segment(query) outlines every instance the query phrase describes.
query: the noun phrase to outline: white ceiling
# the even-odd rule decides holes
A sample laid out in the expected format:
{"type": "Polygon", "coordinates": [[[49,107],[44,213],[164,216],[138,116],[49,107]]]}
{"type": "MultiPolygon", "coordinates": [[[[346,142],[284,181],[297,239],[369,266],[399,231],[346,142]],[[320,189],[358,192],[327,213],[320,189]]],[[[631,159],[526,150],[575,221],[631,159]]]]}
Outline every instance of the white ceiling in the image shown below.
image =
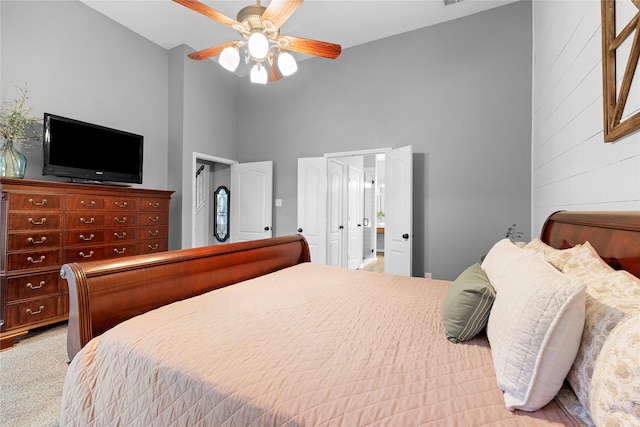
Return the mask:
{"type": "MultiPolygon", "coordinates": [[[[281,27],[281,34],[290,35],[340,44],[344,49],[372,41],[476,13],[516,1],[512,0],[465,0],[445,7],[443,0],[351,0],[347,1],[327,0],[306,0],[281,27]]],[[[198,51],[231,40],[240,39],[236,31],[170,0],[79,0],[92,8],[162,47],[169,49],[185,44],[198,51]]],[[[205,4],[234,19],[241,8],[255,3],[251,0],[214,1],[204,0],[205,4]]],[[[261,4],[266,7],[271,0],[262,0],[261,4]]]]}

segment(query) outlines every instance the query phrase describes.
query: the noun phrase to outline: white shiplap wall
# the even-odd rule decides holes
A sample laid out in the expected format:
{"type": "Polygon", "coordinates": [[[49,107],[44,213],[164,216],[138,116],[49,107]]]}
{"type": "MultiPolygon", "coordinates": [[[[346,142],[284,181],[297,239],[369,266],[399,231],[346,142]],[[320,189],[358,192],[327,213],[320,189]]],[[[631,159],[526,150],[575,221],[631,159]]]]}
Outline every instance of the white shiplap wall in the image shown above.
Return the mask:
{"type": "MultiPolygon", "coordinates": [[[[640,210],[640,131],[611,143],[604,143],[603,132],[602,82],[601,13],[599,0],[533,0],[533,116],[532,153],[532,236],[539,235],[545,219],[550,213],[559,210],[640,210]]],[[[634,96],[629,105],[637,111],[640,92],[636,85],[632,90],[634,96]]],[[[632,8],[620,7],[618,12],[627,15],[633,12],[632,8]]],[[[620,17],[620,21],[628,22],[628,17],[620,17]]]]}

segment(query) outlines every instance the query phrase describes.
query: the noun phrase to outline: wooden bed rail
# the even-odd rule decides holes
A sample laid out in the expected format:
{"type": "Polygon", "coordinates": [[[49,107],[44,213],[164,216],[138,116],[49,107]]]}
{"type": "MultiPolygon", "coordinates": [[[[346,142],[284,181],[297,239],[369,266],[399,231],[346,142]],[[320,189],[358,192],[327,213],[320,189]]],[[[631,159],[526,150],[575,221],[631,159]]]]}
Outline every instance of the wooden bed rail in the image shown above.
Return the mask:
{"type": "Polygon", "coordinates": [[[304,237],[298,235],[165,252],[156,254],[133,256],[121,259],[68,264],[62,265],[61,276],[68,281],[70,303],[67,348],[69,359],[73,359],[76,353],[94,337],[99,335],[122,321],[167,304],[298,264],[310,261],[309,248],[304,237]]]}

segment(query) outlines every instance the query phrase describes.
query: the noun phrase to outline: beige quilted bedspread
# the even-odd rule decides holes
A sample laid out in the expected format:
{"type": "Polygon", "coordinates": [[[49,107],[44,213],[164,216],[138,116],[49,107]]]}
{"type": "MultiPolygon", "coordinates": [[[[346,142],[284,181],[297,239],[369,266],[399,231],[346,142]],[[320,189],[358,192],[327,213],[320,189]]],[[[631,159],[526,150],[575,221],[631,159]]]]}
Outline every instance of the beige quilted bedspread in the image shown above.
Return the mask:
{"type": "Polygon", "coordinates": [[[461,345],[447,342],[441,322],[441,302],[449,282],[354,271],[306,263],[149,312],[123,323],[90,342],[71,362],[64,388],[60,426],[94,426],[478,426],[562,425],[571,423],[554,401],[537,413],[511,412],[504,407],[502,394],[497,385],[488,344],[484,336],[461,345]]]}

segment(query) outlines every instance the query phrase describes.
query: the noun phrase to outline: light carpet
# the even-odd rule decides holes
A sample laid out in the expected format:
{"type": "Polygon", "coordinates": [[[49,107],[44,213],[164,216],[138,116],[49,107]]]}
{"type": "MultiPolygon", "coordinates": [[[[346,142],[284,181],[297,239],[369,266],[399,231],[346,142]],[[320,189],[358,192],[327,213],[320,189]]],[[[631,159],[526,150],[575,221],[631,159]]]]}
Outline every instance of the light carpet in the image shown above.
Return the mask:
{"type": "Polygon", "coordinates": [[[49,427],[58,426],[63,385],[68,365],[66,346],[67,324],[63,323],[49,327],[41,328],[31,332],[12,347],[0,353],[0,425],[18,427],[49,427]]]}

